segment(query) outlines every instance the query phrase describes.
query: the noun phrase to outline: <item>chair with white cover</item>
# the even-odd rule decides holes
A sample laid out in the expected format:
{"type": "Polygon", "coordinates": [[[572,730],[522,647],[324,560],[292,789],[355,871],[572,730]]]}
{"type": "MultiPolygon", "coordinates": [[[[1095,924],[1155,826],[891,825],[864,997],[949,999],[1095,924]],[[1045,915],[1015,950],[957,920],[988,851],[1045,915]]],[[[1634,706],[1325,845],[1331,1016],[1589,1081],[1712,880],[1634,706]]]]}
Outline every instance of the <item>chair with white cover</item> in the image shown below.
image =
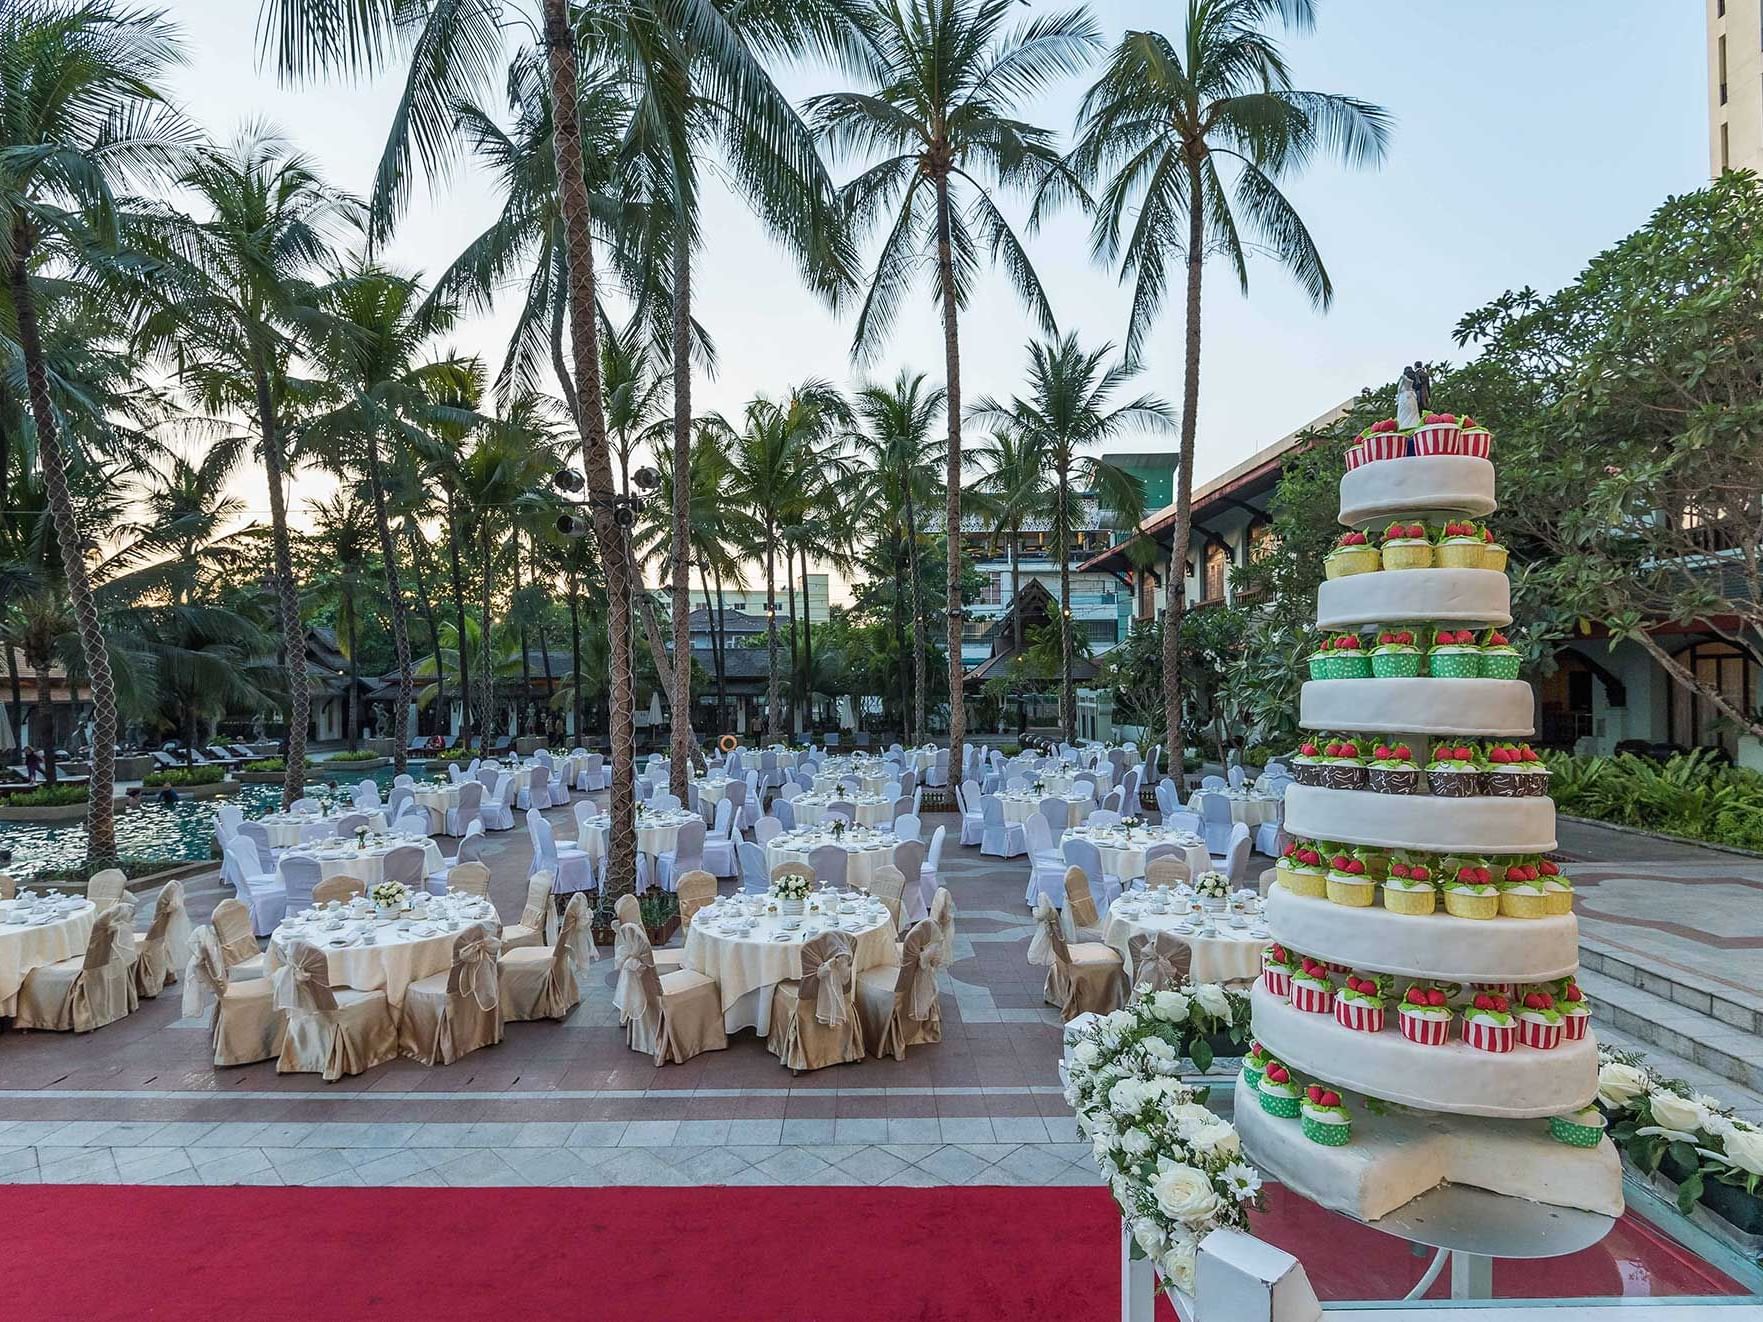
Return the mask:
{"type": "Polygon", "coordinates": [[[1030,874],[1025,892],[1025,902],[1032,907],[1038,896],[1044,894],[1051,897],[1056,907],[1063,903],[1062,880],[1066,862],[1044,817],[1033,813],[1022,824],[1030,865],[1030,874]]]}
{"type": "Polygon", "coordinates": [[[410,844],[396,846],[388,850],[381,860],[381,880],[387,882],[398,882],[413,892],[426,889],[424,873],[426,853],[422,847],[410,844]]]}
{"type": "Polygon", "coordinates": [[[234,898],[226,898],[216,905],[211,916],[211,923],[220,945],[228,977],[234,980],[248,980],[266,977],[265,956],[253,931],[250,910],[244,902],[234,898]]]}
{"type": "Polygon", "coordinates": [[[935,753],[931,767],[927,770],[924,780],[925,786],[935,788],[947,787],[949,783],[950,754],[948,748],[942,748],[935,753]]]}
{"type": "Polygon", "coordinates": [[[126,893],[126,876],[121,869],[107,868],[93,874],[87,884],[87,899],[93,902],[100,914],[121,901],[126,893]]]}
{"type": "Polygon", "coordinates": [[[1159,812],[1163,821],[1167,823],[1172,815],[1180,809],[1178,793],[1174,781],[1167,777],[1156,783],[1154,792],[1159,812]]]}
{"type": "Polygon", "coordinates": [[[1230,788],[1239,790],[1244,788],[1247,782],[1246,770],[1240,765],[1229,766],[1227,775],[1230,788]]]}
{"type": "Polygon", "coordinates": [[[759,778],[760,790],[775,789],[782,783],[783,775],[779,768],[778,754],[771,750],[765,750],[760,753],[759,778]]]}
{"type": "Polygon", "coordinates": [[[273,1004],[286,1018],[286,1034],[276,1061],[276,1073],[318,1073],[328,1082],[359,1073],[397,1058],[398,1034],[384,990],[333,989],[329,983],[328,958],[322,950],[302,939],[290,943],[284,964],[272,975],[273,1004]]]}
{"type": "Polygon", "coordinates": [[[244,980],[230,980],[225,956],[213,927],[204,926],[191,933],[191,954],[185,966],[182,1012],[185,1018],[197,1016],[211,999],[213,1004],[210,1026],[213,1065],[220,1067],[248,1064],[273,1059],[281,1052],[285,1030],[285,1018],[274,1009],[272,981],[261,977],[244,980]]]}
{"type": "Polygon", "coordinates": [[[1045,821],[1054,839],[1058,839],[1072,824],[1070,802],[1062,797],[1049,796],[1042,798],[1038,806],[1038,813],[1045,821]]]}
{"type": "Polygon", "coordinates": [[[1013,774],[1006,778],[1004,786],[1007,792],[1021,792],[1029,790],[1030,782],[1026,774],[1013,774]]]}
{"type": "Polygon", "coordinates": [[[857,976],[856,997],[864,1040],[872,1057],[904,1060],[907,1047],[941,1041],[940,1000],[936,975],[947,963],[947,948],[938,924],[928,919],[914,923],[901,945],[899,966],[883,965],[866,970],[857,976]]]}
{"type": "Polygon", "coordinates": [[[498,763],[491,761],[477,767],[473,773],[476,780],[487,789],[495,785],[499,776],[504,773],[498,763]]]}
{"type": "Polygon", "coordinates": [[[605,763],[605,755],[598,753],[590,753],[585,757],[579,779],[579,786],[582,790],[590,792],[610,789],[610,772],[605,763]]]}
{"type": "Polygon", "coordinates": [[[777,800],[793,800],[805,791],[799,780],[789,779],[781,786],[774,797],[774,807],[777,800]]]}
{"type": "Polygon", "coordinates": [[[491,925],[478,922],[467,927],[455,937],[450,968],[409,983],[398,1021],[398,1050],[401,1055],[429,1066],[448,1064],[473,1051],[499,1043],[504,1035],[498,985],[498,961],[502,946],[491,925]]]}
{"type": "Polygon", "coordinates": [[[1121,819],[1120,814],[1111,810],[1099,808],[1092,812],[1086,820],[1086,825],[1094,829],[1111,828],[1118,825],[1121,819]]]}
{"type": "Polygon", "coordinates": [[[679,811],[682,807],[682,802],[680,798],[669,791],[663,791],[658,789],[649,799],[647,806],[653,810],[662,811],[679,811]]]}
{"type": "Polygon", "coordinates": [[[17,993],[13,1024],[14,1028],[81,1033],[93,1031],[127,1016],[139,1005],[133,975],[132,906],[120,902],[100,912],[93,925],[83,954],[31,968],[26,974],[17,993]]]}
{"type": "Polygon", "coordinates": [[[352,801],[355,807],[364,810],[377,810],[382,806],[377,783],[371,779],[363,779],[355,785],[352,795],[352,801]]]}
{"type": "Polygon", "coordinates": [[[136,936],[134,978],[139,999],[155,999],[167,983],[175,983],[178,975],[188,961],[191,926],[184,899],[182,881],[174,880],[164,884],[156,898],[150,924],[145,932],[136,936]]]}
{"type": "Polygon", "coordinates": [[[325,905],[333,901],[343,904],[366,894],[366,885],[361,879],[344,875],[334,875],[319,882],[314,886],[312,894],[314,905],[325,905]]]}
{"type": "Polygon", "coordinates": [[[979,852],[986,856],[1013,858],[1027,852],[1023,824],[1005,820],[1002,800],[995,794],[981,796],[983,826],[979,852]]]}
{"type": "Polygon", "coordinates": [[[919,785],[919,779],[916,773],[912,771],[903,771],[900,776],[901,792],[907,794],[913,793],[919,785]]]}
{"type": "Polygon", "coordinates": [[[1121,893],[1121,879],[1104,872],[1100,852],[1093,841],[1075,836],[1064,839],[1061,851],[1068,867],[1075,866],[1082,870],[1103,909],[1109,908],[1121,893]]]}
{"type": "Polygon", "coordinates": [[[919,840],[901,840],[893,848],[892,863],[902,876],[900,910],[895,916],[896,931],[903,925],[924,916],[927,908],[922,887],[922,873],[927,853],[927,846],[919,840]]]}
{"type": "Polygon", "coordinates": [[[1190,869],[1183,855],[1178,852],[1151,857],[1151,851],[1147,851],[1144,883],[1147,888],[1159,886],[1172,887],[1191,881],[1190,869]]]}
{"type": "Polygon", "coordinates": [[[841,845],[827,844],[813,848],[808,857],[808,865],[813,869],[816,879],[827,881],[836,888],[842,888],[847,882],[849,854],[841,845]]]}
{"type": "MultiPolygon", "coordinates": [[[[921,838],[922,830],[922,823],[919,816],[909,811],[895,817],[892,829],[896,837],[903,840],[917,840],[921,838]]],[[[910,805],[909,798],[901,801],[910,805]]]]}
{"type": "Polygon", "coordinates": [[[294,800],[290,807],[290,811],[297,814],[318,814],[321,810],[321,805],[315,800],[309,797],[303,796],[294,800]]]}
{"type": "Polygon", "coordinates": [[[452,868],[461,864],[480,861],[486,841],[482,820],[473,820],[463,835],[453,857],[443,856],[442,867],[425,879],[426,889],[432,894],[444,894],[446,873],[452,868]]]}
{"type": "Polygon", "coordinates": [[[981,791],[978,781],[969,779],[956,786],[957,805],[961,815],[959,843],[964,847],[978,845],[983,837],[984,818],[980,803],[981,791]]]}
{"type": "Polygon", "coordinates": [[[931,840],[921,872],[923,880],[923,891],[926,897],[930,897],[940,884],[939,870],[942,850],[947,831],[946,826],[939,825],[932,834],[931,840]]]}
{"type": "Polygon", "coordinates": [[[682,1062],[702,1052],[726,1049],[727,1041],[717,981],[705,974],[687,968],[664,974],[658,973],[649,941],[640,925],[625,923],[617,931],[618,982],[615,997],[631,1049],[651,1055],[656,1065],[682,1062]]]}
{"type": "Polygon", "coordinates": [[[1069,943],[1061,930],[1060,914],[1044,895],[1034,911],[1035,931],[1028,948],[1028,962],[1049,969],[1043,995],[1046,1002],[1059,1008],[1065,1022],[1083,1013],[1109,1014],[1121,1006],[1125,990],[1124,960],[1118,952],[1101,942],[1069,943]]]}
{"type": "Polygon", "coordinates": [[[455,784],[461,783],[466,777],[457,761],[449,761],[446,765],[450,783],[455,784]]]}
{"type": "Polygon", "coordinates": [[[513,807],[516,790],[514,778],[506,773],[502,773],[496,778],[495,789],[482,799],[480,805],[480,815],[488,831],[512,830],[515,825],[513,807]]]}
{"type": "Polygon", "coordinates": [[[737,838],[733,829],[733,806],[726,799],[718,802],[715,809],[713,826],[706,836],[704,847],[704,868],[715,877],[729,877],[737,874],[738,866],[735,849],[737,838]]]}
{"type": "Polygon", "coordinates": [[[591,929],[591,916],[586,897],[579,893],[572,896],[564,910],[554,946],[530,945],[508,948],[506,943],[499,961],[499,992],[504,1023],[566,1018],[581,1000],[580,986],[595,955],[591,929]]]}
{"type": "Polygon", "coordinates": [[[529,809],[526,818],[533,854],[528,876],[547,870],[554,876],[554,889],[560,894],[596,889],[593,868],[587,854],[578,845],[558,845],[550,826],[538,809],[529,809]]]}
{"type": "Polygon", "coordinates": [[[414,787],[415,783],[415,777],[408,773],[400,773],[394,776],[393,784],[393,788],[405,788],[414,787]]]}
{"type": "Polygon", "coordinates": [[[570,802],[570,790],[563,772],[557,769],[554,763],[547,763],[549,782],[549,802],[552,807],[568,806],[570,802]]]}
{"type": "Polygon", "coordinates": [[[737,856],[740,866],[741,892],[748,894],[765,894],[769,889],[771,879],[763,847],[752,842],[743,840],[737,844],[737,856]]]}
{"type": "Polygon", "coordinates": [[[482,802],[485,792],[484,786],[477,781],[461,787],[458,798],[458,807],[449,807],[445,814],[443,833],[449,836],[461,837],[468,833],[473,826],[482,827],[482,802]]]}
{"type": "Polygon", "coordinates": [[[1277,858],[1284,849],[1285,839],[1282,822],[1276,820],[1260,822],[1253,830],[1254,850],[1267,856],[1277,858]]]}
{"type": "Polygon", "coordinates": [[[1225,853],[1232,835],[1233,821],[1230,800],[1221,793],[1202,793],[1195,796],[1202,821],[1202,833],[1209,853],[1216,855],[1225,853]]]}
{"type": "Polygon", "coordinates": [[[1101,810],[1113,813],[1118,818],[1124,810],[1124,796],[1122,787],[1116,786],[1101,797],[1101,810]]]}
{"type": "Polygon", "coordinates": [[[749,829],[755,824],[760,814],[756,805],[751,805],[753,810],[749,813],[748,786],[742,781],[734,780],[724,788],[724,798],[732,804],[734,829],[739,832],[749,829]]]}
{"type": "Polygon", "coordinates": [[[855,804],[846,800],[833,800],[828,803],[823,811],[823,821],[829,820],[834,817],[842,817],[848,825],[855,823],[857,814],[855,804]]]}
{"type": "Polygon", "coordinates": [[[1171,932],[1139,932],[1129,937],[1127,945],[1132,968],[1131,985],[1135,990],[1142,988],[1150,991],[1179,989],[1189,981],[1193,948],[1171,932]]]}
{"type": "Polygon", "coordinates": [[[1234,885],[1240,885],[1248,881],[1248,868],[1252,847],[1252,832],[1246,824],[1237,823],[1232,827],[1223,856],[1212,856],[1213,870],[1224,872],[1234,885]]]}
{"type": "Polygon", "coordinates": [[[287,909],[287,898],[284,882],[276,873],[268,871],[256,847],[242,831],[223,847],[222,876],[233,883],[238,897],[249,907],[254,932],[260,936],[268,935],[284,917],[287,909]]]}
{"type": "Polygon", "coordinates": [[[772,815],[786,831],[792,831],[796,829],[798,823],[794,804],[790,799],[778,798],[773,800],[770,810],[772,815]]]}
{"type": "Polygon", "coordinates": [[[369,826],[369,816],[364,812],[351,812],[338,816],[329,832],[338,838],[346,839],[360,830],[366,830],[369,826]]]}
{"type": "Polygon", "coordinates": [[[656,881],[662,890],[672,892],[675,888],[677,878],[686,872],[703,869],[706,828],[701,819],[690,819],[677,828],[673,849],[658,853],[655,862],[656,881]]]}
{"type": "Polygon", "coordinates": [[[217,807],[215,818],[215,836],[217,843],[223,846],[237,833],[243,821],[243,812],[236,803],[226,802],[217,807]]]}
{"type": "Polygon", "coordinates": [[[784,827],[780,818],[770,815],[760,817],[753,829],[754,842],[762,847],[775,837],[784,833],[784,827]]]}
{"type": "Polygon", "coordinates": [[[532,767],[529,772],[527,784],[518,790],[515,807],[522,812],[537,808],[548,808],[551,804],[549,788],[550,770],[542,765],[532,767]]]}
{"type": "Polygon", "coordinates": [[[389,796],[384,814],[389,822],[405,814],[414,806],[414,787],[407,785],[394,786],[389,796]]]}
{"type": "Polygon", "coordinates": [[[1228,782],[1222,777],[1215,774],[1208,774],[1202,778],[1201,789],[1207,791],[1222,791],[1228,788],[1228,782]]]}
{"type": "Polygon", "coordinates": [[[767,1048],[794,1072],[819,1069],[864,1058],[862,1025],[854,998],[853,943],[847,934],[827,931],[803,943],[801,954],[802,978],[783,980],[774,989],[767,1048]]]}

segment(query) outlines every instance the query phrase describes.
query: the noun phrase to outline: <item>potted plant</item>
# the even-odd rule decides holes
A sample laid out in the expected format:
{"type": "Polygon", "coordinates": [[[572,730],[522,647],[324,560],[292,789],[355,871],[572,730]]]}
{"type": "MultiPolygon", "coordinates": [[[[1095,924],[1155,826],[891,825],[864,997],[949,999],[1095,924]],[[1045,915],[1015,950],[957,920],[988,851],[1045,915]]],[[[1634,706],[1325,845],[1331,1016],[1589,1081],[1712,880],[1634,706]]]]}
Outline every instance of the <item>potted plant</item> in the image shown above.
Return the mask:
{"type": "Polygon", "coordinates": [[[681,928],[677,897],[669,892],[652,891],[640,897],[639,902],[643,924],[651,944],[655,946],[664,945],[681,928]]]}

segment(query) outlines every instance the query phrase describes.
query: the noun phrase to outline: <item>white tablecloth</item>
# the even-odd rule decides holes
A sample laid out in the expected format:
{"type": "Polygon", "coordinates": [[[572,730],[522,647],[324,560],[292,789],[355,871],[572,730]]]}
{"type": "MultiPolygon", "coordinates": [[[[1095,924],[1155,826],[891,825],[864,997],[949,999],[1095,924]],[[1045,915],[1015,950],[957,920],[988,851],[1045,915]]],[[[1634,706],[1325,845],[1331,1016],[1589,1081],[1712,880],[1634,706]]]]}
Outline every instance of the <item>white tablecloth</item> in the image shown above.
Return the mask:
{"type": "Polygon", "coordinates": [[[427,837],[388,837],[377,843],[371,843],[364,849],[358,849],[354,843],[317,843],[293,852],[292,856],[315,857],[320,865],[322,881],[335,876],[348,876],[362,881],[370,889],[384,878],[383,861],[391,849],[405,845],[419,845],[424,851],[424,876],[440,871],[444,864],[444,859],[436,843],[427,837]]]}
{"type": "MultiPolygon", "coordinates": [[[[44,924],[14,923],[0,917],[0,1016],[11,1016],[16,1010],[16,998],[25,976],[34,968],[83,954],[97,915],[96,905],[82,900],[78,907],[44,924]]],[[[19,904],[0,904],[7,917],[27,907],[19,904]]]]}
{"type": "MultiPolygon", "coordinates": [[[[304,842],[329,838],[335,834],[335,824],[342,817],[351,813],[307,814],[273,813],[256,820],[265,828],[271,846],[278,849],[296,847],[304,842]]],[[[369,829],[384,831],[388,826],[383,811],[373,810],[366,813],[369,829]]]]}
{"type": "MultiPolygon", "coordinates": [[[[652,857],[675,850],[679,828],[689,821],[702,821],[701,815],[683,809],[669,812],[647,812],[637,819],[637,850],[652,857]]],[[[609,848],[610,817],[605,813],[586,819],[578,834],[578,845],[595,863],[606,856],[609,848]]]]}
{"type": "Polygon", "coordinates": [[[1100,853],[1104,872],[1119,878],[1124,884],[1145,875],[1147,850],[1155,845],[1167,842],[1176,844],[1188,866],[1190,878],[1197,877],[1212,865],[1203,839],[1183,831],[1155,826],[1141,826],[1131,829],[1130,836],[1124,828],[1104,828],[1095,832],[1081,827],[1065,832],[1061,839],[1074,835],[1092,840],[1100,853]]]}
{"type": "Polygon", "coordinates": [[[1191,796],[1188,806],[1190,810],[1203,813],[1203,801],[1209,797],[1222,797],[1229,803],[1232,823],[1242,823],[1254,827],[1266,822],[1278,822],[1284,802],[1276,797],[1264,797],[1260,795],[1201,790],[1191,796]]]}
{"type": "Polygon", "coordinates": [[[880,795],[884,786],[898,778],[897,772],[885,770],[878,764],[871,764],[863,770],[847,770],[838,774],[829,774],[823,770],[814,776],[814,793],[836,795],[842,785],[845,791],[853,791],[867,795],[880,795]]]}
{"type": "Polygon", "coordinates": [[[778,835],[766,844],[767,870],[788,862],[807,864],[813,849],[826,845],[838,844],[848,853],[846,881],[855,887],[869,887],[877,869],[891,862],[895,840],[890,836],[884,838],[876,834],[864,833],[855,837],[847,834],[842,841],[834,841],[831,836],[815,829],[778,835]]]}
{"type": "Polygon", "coordinates": [[[714,807],[726,797],[730,784],[738,783],[727,776],[715,776],[695,781],[699,792],[699,802],[707,818],[713,816],[714,807]]]}
{"type": "Polygon", "coordinates": [[[1260,975],[1263,950],[1272,942],[1264,927],[1255,936],[1253,923],[1240,929],[1229,926],[1223,915],[1213,915],[1214,933],[1210,936],[1174,930],[1188,918],[1183,904],[1180,911],[1156,915],[1141,907],[1135,912],[1121,909],[1124,897],[1111,906],[1103,922],[1103,942],[1121,953],[1131,974],[1128,941],[1137,933],[1171,931],[1193,951],[1189,977],[1195,982],[1248,982],[1260,975]]]}
{"type": "Polygon", "coordinates": [[[351,917],[339,934],[295,920],[283,921],[270,936],[265,966],[271,974],[284,963],[289,944],[297,935],[325,949],[331,984],[366,991],[384,989],[394,1010],[401,1006],[409,984],[451,967],[454,940],[468,924],[488,919],[501,931],[494,909],[485,901],[472,917],[452,916],[430,921],[431,934],[417,935],[415,929],[400,930],[399,921],[369,916],[351,917]],[[331,948],[326,944],[332,937],[347,934],[356,940],[345,948],[331,948]]]}
{"type": "MultiPolygon", "coordinates": [[[[857,824],[868,826],[891,825],[893,820],[893,802],[878,795],[862,795],[842,801],[851,803],[857,824]]],[[[836,795],[817,793],[799,795],[792,803],[797,826],[809,826],[821,822],[829,805],[839,800],[836,795]]]]}
{"type": "Polygon", "coordinates": [[[1067,811],[1064,827],[1069,828],[1082,822],[1096,805],[1086,792],[1077,794],[1049,791],[1043,795],[1031,791],[1008,791],[1000,796],[1004,816],[1007,822],[1023,822],[1038,813],[1043,798],[1064,799],[1067,811]]]}
{"type": "MultiPolygon", "coordinates": [[[[688,929],[684,952],[685,966],[717,979],[727,1031],[751,1028],[762,1034],[769,1032],[773,989],[778,982],[801,977],[801,948],[811,925],[825,925],[825,917],[809,914],[803,928],[778,941],[774,938],[783,931],[779,919],[760,916],[752,932],[737,934],[717,930],[716,911],[700,911],[688,929]]],[[[898,963],[895,930],[885,908],[877,918],[872,912],[847,917],[859,930],[850,933],[855,942],[854,971],[898,963]]]]}

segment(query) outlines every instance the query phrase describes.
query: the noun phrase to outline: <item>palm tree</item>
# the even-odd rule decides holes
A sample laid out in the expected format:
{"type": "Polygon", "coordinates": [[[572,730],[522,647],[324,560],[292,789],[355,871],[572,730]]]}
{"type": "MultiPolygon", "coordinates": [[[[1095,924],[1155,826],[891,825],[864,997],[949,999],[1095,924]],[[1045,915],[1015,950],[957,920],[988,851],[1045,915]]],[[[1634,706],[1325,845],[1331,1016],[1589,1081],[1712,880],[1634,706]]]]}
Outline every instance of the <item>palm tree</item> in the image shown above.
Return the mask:
{"type": "MultiPolygon", "coordinates": [[[[994,555],[1000,538],[1006,543],[1011,573],[1011,601],[1019,599],[1021,590],[1020,567],[1023,529],[1028,522],[1048,519],[1055,497],[1047,467],[1037,439],[1002,425],[974,451],[980,473],[970,498],[987,524],[994,555]]],[[[1014,615],[1013,646],[1018,653],[1025,649],[1022,616],[1014,615]]]]}
{"type": "Polygon", "coordinates": [[[324,184],[309,161],[265,128],[251,128],[228,147],[203,151],[177,182],[204,205],[203,219],[174,218],[161,243],[152,248],[158,264],[148,290],[161,296],[142,323],[140,343],[173,361],[181,381],[210,414],[240,413],[253,419],[267,479],[272,553],[285,691],[288,750],[283,791],[284,807],[303,794],[310,707],[300,595],[287,513],[287,485],[292,472],[288,435],[303,387],[290,377],[289,362],[316,323],[311,278],[331,255],[334,236],[356,216],[360,204],[324,184]]]}
{"type": "Polygon", "coordinates": [[[338,649],[350,661],[349,692],[346,708],[345,737],[350,751],[358,747],[361,722],[360,630],[363,598],[373,596],[375,533],[372,515],[350,489],[344,487],[326,499],[312,503],[313,526],[303,545],[309,559],[306,576],[313,594],[322,601],[329,597],[338,649]]]}
{"type": "Polygon", "coordinates": [[[1026,252],[987,187],[1041,189],[1064,170],[1050,132],[1012,117],[1016,106],[1062,75],[1079,70],[1100,41],[1094,24],[1083,10],[1040,17],[1006,33],[1003,23],[1016,9],[1015,0],[879,0],[865,34],[877,72],[872,91],[822,95],[808,101],[809,118],[823,139],[839,154],[883,155],[840,191],[845,208],[859,230],[867,232],[888,216],[892,220],[858,317],[852,348],[859,357],[875,353],[886,336],[915,270],[935,270],[934,296],[942,312],[948,427],[946,466],[947,618],[951,766],[960,769],[965,728],[961,667],[961,389],[958,314],[971,292],[982,248],[993,253],[1048,334],[1055,329],[1051,309],[1026,252]],[[957,205],[956,188],[966,192],[966,206],[957,205]]]}
{"type": "Polygon", "coordinates": [[[902,370],[890,386],[870,385],[859,389],[852,404],[862,426],[856,436],[858,457],[866,463],[865,488],[857,503],[876,526],[896,526],[907,558],[904,575],[912,638],[913,716],[908,736],[914,741],[925,738],[926,645],[919,562],[920,536],[919,514],[937,490],[937,466],[945,460],[946,439],[936,432],[937,417],[946,406],[946,390],[926,387],[924,374],[902,370]]]}
{"type": "Polygon", "coordinates": [[[1280,48],[1265,29],[1275,19],[1300,32],[1314,26],[1313,0],[1188,0],[1184,37],[1179,44],[1155,32],[1128,32],[1082,103],[1070,166],[1081,179],[1106,179],[1093,224],[1094,251],[1135,283],[1125,353],[1137,362],[1162,304],[1172,260],[1183,260],[1186,270],[1185,359],[1175,525],[1163,625],[1163,677],[1169,766],[1176,772],[1183,763],[1179,639],[1183,612],[1199,391],[1202,273],[1208,253],[1223,253],[1247,294],[1249,251],[1269,252],[1320,309],[1332,301],[1332,283],[1309,231],[1279,185],[1323,152],[1351,165],[1375,165],[1383,158],[1391,120],[1382,108],[1350,97],[1293,89],[1280,48]]]}
{"type": "Polygon", "coordinates": [[[1063,739],[1069,743],[1076,735],[1070,572],[1072,531],[1084,518],[1084,506],[1093,500],[1101,523],[1131,527],[1143,517],[1143,490],[1137,479],[1124,470],[1097,457],[1080,453],[1080,448],[1106,442],[1128,425],[1168,429],[1172,412],[1165,402],[1149,394],[1111,408],[1113,396],[1136,372],[1124,364],[1104,365],[1115,348],[1110,344],[1085,352],[1073,332],[1056,341],[1029,345],[1028,393],[1004,403],[986,396],[974,404],[971,418],[1008,428],[1029,443],[1051,474],[1053,487],[1050,525],[1060,581],[1060,719],[1063,739]]]}
{"type": "Polygon", "coordinates": [[[87,865],[104,866],[115,857],[114,764],[118,717],[114,677],[85,559],[88,550],[69,493],[67,459],[51,396],[38,310],[39,260],[47,254],[76,268],[83,258],[117,243],[117,187],[172,174],[189,142],[188,130],[164,102],[156,83],[181,54],[175,30],[158,13],[118,9],[103,0],[72,5],[44,0],[16,0],[0,12],[0,247],[23,361],[37,451],[93,702],[93,740],[87,816],[87,865]]]}

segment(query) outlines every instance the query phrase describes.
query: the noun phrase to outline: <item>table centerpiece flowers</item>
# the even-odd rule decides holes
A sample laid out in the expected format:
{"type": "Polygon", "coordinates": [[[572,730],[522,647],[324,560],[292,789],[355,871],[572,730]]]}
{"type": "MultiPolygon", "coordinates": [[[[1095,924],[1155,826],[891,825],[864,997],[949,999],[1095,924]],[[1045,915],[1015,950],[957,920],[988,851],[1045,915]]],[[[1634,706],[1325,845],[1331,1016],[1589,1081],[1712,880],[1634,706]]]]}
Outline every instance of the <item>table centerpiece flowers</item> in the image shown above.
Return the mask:
{"type": "Polygon", "coordinates": [[[1226,874],[1215,870],[1210,870],[1200,874],[1194,881],[1194,892],[1208,909],[1220,908],[1228,898],[1231,891],[1230,880],[1226,874]]]}
{"type": "Polygon", "coordinates": [[[355,833],[356,846],[358,850],[365,850],[369,833],[369,828],[364,825],[356,829],[355,833]]]}
{"type": "Polygon", "coordinates": [[[403,883],[396,881],[385,881],[375,885],[370,892],[370,897],[382,917],[394,917],[408,904],[410,891],[403,883]]]}
{"type": "Polygon", "coordinates": [[[806,901],[812,890],[812,882],[805,876],[790,874],[774,879],[770,889],[770,895],[779,905],[780,912],[788,916],[800,916],[805,913],[806,901]]]}

